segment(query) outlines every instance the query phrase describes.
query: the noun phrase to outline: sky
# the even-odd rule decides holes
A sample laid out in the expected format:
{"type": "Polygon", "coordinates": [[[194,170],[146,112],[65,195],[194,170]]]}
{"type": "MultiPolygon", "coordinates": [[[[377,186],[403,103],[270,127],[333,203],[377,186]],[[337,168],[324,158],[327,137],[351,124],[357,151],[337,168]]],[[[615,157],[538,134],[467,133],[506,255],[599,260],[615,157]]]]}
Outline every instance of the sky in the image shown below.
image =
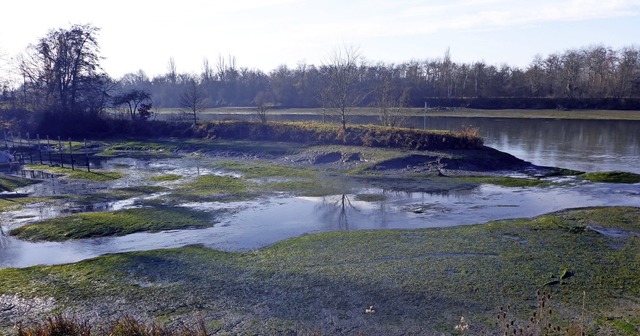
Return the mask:
{"type": "Polygon", "coordinates": [[[73,24],[91,24],[98,27],[103,69],[114,78],[141,70],[151,77],[167,73],[171,57],[179,73],[201,73],[205,58],[214,69],[219,57],[235,57],[237,66],[270,71],[283,64],[293,68],[302,63],[321,65],[339,48],[354,47],[369,62],[401,63],[406,61],[442,58],[448,48],[454,62],[484,61],[489,64],[526,67],[537,54],[544,56],[571,49],[602,45],[615,49],[640,45],[640,0],[276,0],[190,0],[168,1],[118,0],[102,1],[70,0],[7,0],[0,5],[0,52],[5,64],[43,37],[52,29],[68,28],[73,24]]]}

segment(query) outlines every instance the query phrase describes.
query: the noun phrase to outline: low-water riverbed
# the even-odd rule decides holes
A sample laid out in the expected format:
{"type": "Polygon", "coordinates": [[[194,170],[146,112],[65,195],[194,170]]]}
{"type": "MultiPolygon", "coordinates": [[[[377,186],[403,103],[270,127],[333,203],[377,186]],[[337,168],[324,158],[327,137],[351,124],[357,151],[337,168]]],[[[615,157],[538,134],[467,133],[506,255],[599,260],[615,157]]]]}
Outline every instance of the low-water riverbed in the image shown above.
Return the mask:
{"type": "MultiPolygon", "coordinates": [[[[568,177],[560,183],[544,187],[510,188],[484,184],[474,187],[435,192],[415,192],[389,191],[364,181],[347,193],[322,197],[295,197],[284,195],[257,198],[251,201],[225,203],[215,202],[190,202],[179,205],[202,211],[218,211],[224,208],[229,215],[219,220],[211,228],[194,230],[175,230],[156,233],[138,233],[124,236],[61,242],[43,242],[37,243],[22,241],[6,235],[10,229],[39,220],[75,212],[124,209],[138,206],[139,197],[93,204],[84,208],[71,204],[32,204],[21,210],[1,213],[0,218],[3,233],[0,237],[0,267],[23,267],[40,264],[57,264],[73,262],[109,253],[177,247],[193,244],[201,244],[212,248],[229,251],[245,251],[266,246],[287,238],[324,231],[334,231],[425,228],[484,223],[493,220],[535,216],[568,208],[595,206],[640,205],[640,184],[616,184],[590,183],[568,177]]],[[[106,163],[109,168],[117,167],[132,177],[119,182],[120,186],[133,186],[155,174],[178,173],[188,175],[224,173],[201,167],[201,159],[188,158],[174,159],[147,160],[118,159],[106,163]]],[[[30,192],[44,194],[51,188],[47,183],[57,185],[59,194],[61,180],[51,179],[31,188],[30,192]]],[[[165,193],[159,192],[142,197],[147,199],[162,198],[165,193]]]]}

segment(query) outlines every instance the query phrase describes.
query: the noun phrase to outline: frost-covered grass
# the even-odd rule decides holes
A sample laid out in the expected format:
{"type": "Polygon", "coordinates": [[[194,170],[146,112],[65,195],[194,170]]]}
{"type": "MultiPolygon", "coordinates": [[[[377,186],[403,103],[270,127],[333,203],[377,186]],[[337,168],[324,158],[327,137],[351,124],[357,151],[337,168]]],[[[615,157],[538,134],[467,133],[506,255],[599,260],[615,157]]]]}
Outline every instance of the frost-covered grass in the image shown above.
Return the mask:
{"type": "Polygon", "coordinates": [[[23,226],[12,230],[10,234],[22,239],[36,241],[59,241],[110,236],[121,236],[137,232],[157,232],[163,230],[178,229],[201,228],[212,226],[214,222],[208,214],[184,208],[138,208],[109,212],[98,212],[84,213],[44,220],[37,223],[23,226]]]}
{"type": "MultiPolygon", "coordinates": [[[[368,334],[451,334],[463,315],[472,335],[494,331],[499,307],[507,308],[516,325],[525,326],[537,304],[536,291],[552,294],[547,304],[554,312],[549,321],[563,328],[584,329],[590,334],[633,335],[640,321],[640,312],[636,304],[640,297],[640,208],[616,207],[570,210],[530,219],[505,220],[476,225],[434,229],[321,233],[292,239],[256,251],[229,253],[197,247],[109,255],[75,264],[0,270],[0,295],[17,295],[28,298],[52,298],[60,311],[72,311],[96,324],[126,314],[147,321],[157,321],[176,326],[202,319],[207,329],[230,334],[264,334],[314,331],[324,334],[334,334],[346,330],[368,334]],[[607,235],[608,230],[615,230],[617,235],[607,235]],[[375,313],[365,313],[372,305],[375,313]]],[[[3,326],[8,327],[11,321],[1,320],[3,326]]]]}

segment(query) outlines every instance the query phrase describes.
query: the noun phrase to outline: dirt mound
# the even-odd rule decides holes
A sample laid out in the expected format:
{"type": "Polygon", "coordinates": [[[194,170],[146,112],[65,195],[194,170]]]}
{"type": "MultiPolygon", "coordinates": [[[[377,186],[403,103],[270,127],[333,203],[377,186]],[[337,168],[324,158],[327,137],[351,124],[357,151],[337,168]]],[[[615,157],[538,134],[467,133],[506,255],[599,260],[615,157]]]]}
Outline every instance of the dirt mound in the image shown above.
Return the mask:
{"type": "Polygon", "coordinates": [[[481,149],[445,151],[441,153],[443,155],[421,154],[414,154],[381,162],[371,167],[370,170],[375,171],[404,170],[409,170],[413,172],[432,172],[439,173],[443,170],[470,171],[471,172],[486,172],[512,170],[522,170],[533,166],[532,164],[509,154],[487,147],[479,148],[481,149]]]}

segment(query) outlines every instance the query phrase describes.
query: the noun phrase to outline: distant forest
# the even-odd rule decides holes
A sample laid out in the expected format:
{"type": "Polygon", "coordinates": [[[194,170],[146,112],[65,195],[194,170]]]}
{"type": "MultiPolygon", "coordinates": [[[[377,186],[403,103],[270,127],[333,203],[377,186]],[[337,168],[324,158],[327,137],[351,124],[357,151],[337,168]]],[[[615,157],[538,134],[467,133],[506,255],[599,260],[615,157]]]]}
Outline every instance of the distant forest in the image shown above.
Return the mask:
{"type": "MultiPolygon", "coordinates": [[[[400,64],[368,63],[356,58],[353,93],[360,98],[353,98],[354,105],[360,107],[379,106],[385,98],[407,107],[423,107],[426,103],[432,107],[465,107],[495,109],[504,108],[575,108],[640,109],[640,47],[628,47],[616,50],[603,46],[593,46],[551,54],[545,57],[538,56],[525,68],[487,64],[483,61],[468,63],[455,63],[447,50],[442,58],[408,61],[400,64]]],[[[335,58],[327,64],[314,65],[302,63],[293,68],[283,65],[268,73],[259,70],[238,66],[233,56],[218,58],[213,67],[205,58],[200,74],[177,73],[171,60],[166,74],[150,78],[142,71],[127,74],[118,81],[121,89],[142,89],[152,94],[154,106],[165,108],[181,107],[185,105],[181,98],[184,92],[193,91],[194,82],[206,95],[207,107],[238,106],[255,106],[267,98],[275,107],[292,108],[318,108],[326,104],[322,91],[331,85],[331,68],[335,66],[335,58]]],[[[348,52],[336,56],[344,57],[348,52]]]]}
{"type": "Polygon", "coordinates": [[[127,74],[118,79],[112,78],[102,70],[97,28],[91,25],[73,25],[69,28],[52,30],[48,34],[29,46],[15,64],[20,80],[9,85],[8,74],[0,70],[0,113],[0,120],[6,128],[28,118],[20,117],[27,112],[41,112],[29,114],[32,122],[49,127],[56,124],[63,125],[71,119],[76,123],[86,121],[88,125],[110,108],[116,108],[131,120],[147,119],[157,108],[174,108],[183,110],[197,122],[197,113],[207,108],[220,107],[255,107],[259,112],[277,108],[326,108],[342,118],[343,127],[350,107],[374,107],[384,110],[413,107],[463,107],[493,109],[512,108],[603,109],[627,109],[640,110],[640,47],[630,46],[617,50],[600,45],[568,50],[545,56],[536,56],[526,68],[488,64],[483,61],[468,63],[455,63],[447,49],[441,58],[409,61],[398,64],[366,62],[357,48],[345,46],[337,49],[320,65],[300,63],[293,68],[283,65],[269,72],[239,66],[234,56],[219,56],[213,64],[204,58],[201,73],[179,73],[172,57],[168,60],[167,73],[150,78],[141,70],[127,74]]]}

